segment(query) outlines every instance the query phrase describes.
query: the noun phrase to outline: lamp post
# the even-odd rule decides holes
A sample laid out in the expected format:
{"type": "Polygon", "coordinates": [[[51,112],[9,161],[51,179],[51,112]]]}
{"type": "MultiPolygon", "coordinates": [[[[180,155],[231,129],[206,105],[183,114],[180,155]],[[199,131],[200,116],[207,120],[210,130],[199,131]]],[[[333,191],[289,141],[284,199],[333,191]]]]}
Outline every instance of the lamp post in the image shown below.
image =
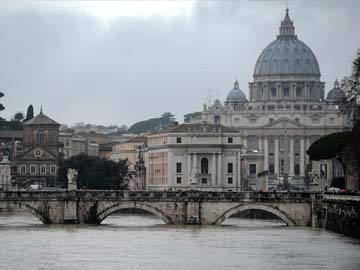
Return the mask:
{"type": "Polygon", "coordinates": [[[138,155],[138,159],[136,163],[136,169],[138,177],[140,184],[141,191],[145,189],[144,176],[144,162],[142,153],[142,146],[139,146],[137,149],[138,155]]]}
{"type": "MultiPolygon", "coordinates": [[[[244,191],[244,182],[242,170],[243,160],[243,154],[242,150],[245,149],[247,152],[248,148],[242,145],[240,147],[240,191],[244,191]]],[[[235,188],[238,190],[238,187],[235,188]]]]}

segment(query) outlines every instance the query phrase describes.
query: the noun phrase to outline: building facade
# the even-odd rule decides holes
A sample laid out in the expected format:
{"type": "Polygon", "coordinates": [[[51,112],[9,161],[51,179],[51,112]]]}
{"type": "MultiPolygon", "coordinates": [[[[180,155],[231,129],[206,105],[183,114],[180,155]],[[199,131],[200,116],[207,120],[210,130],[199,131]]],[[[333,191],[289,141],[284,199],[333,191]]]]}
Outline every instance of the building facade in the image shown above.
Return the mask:
{"type": "Polygon", "coordinates": [[[81,154],[81,153],[86,154],[90,156],[100,156],[99,149],[99,144],[97,143],[91,142],[88,138],[84,138],[80,136],[73,133],[61,132],[59,135],[59,140],[62,144],[62,152],[65,159],[69,158],[73,156],[81,154]]]}
{"type": "Polygon", "coordinates": [[[17,166],[18,172],[15,185],[19,188],[27,188],[31,186],[37,186],[37,188],[47,187],[56,185],[57,172],[58,166],[60,145],[58,136],[60,124],[45,115],[41,110],[40,114],[29,120],[23,123],[23,153],[17,157],[17,166]]]}
{"type": "Polygon", "coordinates": [[[241,154],[240,135],[237,131],[219,124],[208,124],[204,122],[200,124],[190,124],[176,125],[165,129],[148,137],[148,145],[145,157],[146,171],[146,188],[152,190],[189,190],[193,189],[197,190],[216,191],[241,190],[241,172],[240,168],[241,160],[241,154]]]}
{"type": "Polygon", "coordinates": [[[138,136],[127,140],[126,141],[117,143],[112,146],[112,151],[109,155],[109,159],[112,160],[116,161],[128,159],[129,171],[135,171],[135,167],[137,160],[138,162],[139,151],[144,151],[145,148],[147,143],[147,137],[143,136],[138,136]]]}
{"type": "Polygon", "coordinates": [[[223,104],[220,100],[216,100],[208,107],[204,106],[201,120],[210,123],[218,123],[237,130],[240,137],[240,143],[246,150],[243,156],[243,174],[248,183],[245,189],[259,189],[259,174],[266,175],[267,187],[277,188],[284,184],[289,184],[294,188],[307,188],[306,177],[306,170],[308,163],[307,150],[313,142],[323,135],[343,131],[347,126],[346,116],[340,111],[339,106],[344,96],[344,92],[340,89],[337,80],[325,99],[325,83],[321,81],[321,75],[319,65],[315,55],[310,48],[295,35],[295,28],[287,10],[285,16],[281,23],[278,36],[262,52],[256,61],[253,77],[253,81],[249,83],[249,100],[239,86],[237,79],[223,104]]]}
{"type": "Polygon", "coordinates": [[[11,179],[12,181],[11,170],[11,163],[8,158],[8,156],[3,156],[1,161],[0,162],[0,190],[4,191],[8,191],[12,190],[12,184],[11,179]]]}

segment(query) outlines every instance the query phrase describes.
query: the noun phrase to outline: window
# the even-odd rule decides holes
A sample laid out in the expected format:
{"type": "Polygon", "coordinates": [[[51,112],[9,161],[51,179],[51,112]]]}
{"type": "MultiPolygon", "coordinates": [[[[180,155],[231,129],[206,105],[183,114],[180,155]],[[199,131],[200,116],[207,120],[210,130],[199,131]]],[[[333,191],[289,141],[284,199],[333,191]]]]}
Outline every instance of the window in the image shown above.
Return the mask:
{"type": "Polygon", "coordinates": [[[37,142],[39,143],[43,143],[44,141],[44,134],[42,130],[38,130],[40,131],[37,131],[37,142]]]}
{"type": "Polygon", "coordinates": [[[233,173],[233,163],[228,163],[228,173],[233,173]]]}
{"type": "Polygon", "coordinates": [[[302,95],[302,88],[298,87],[296,89],[296,95],[297,97],[301,97],[302,95]]]}
{"type": "Polygon", "coordinates": [[[30,165],[30,172],[31,174],[35,174],[36,172],[36,165],[30,165]]]}
{"type": "Polygon", "coordinates": [[[182,139],[183,138],[180,137],[176,138],[176,142],[179,143],[183,142],[182,141],[182,139]]]}
{"type": "Polygon", "coordinates": [[[230,177],[228,179],[228,184],[233,184],[233,179],[234,178],[230,177]]]}
{"type": "Polygon", "coordinates": [[[52,141],[55,142],[57,141],[57,133],[58,132],[54,131],[52,133],[52,141]]]}
{"type": "Polygon", "coordinates": [[[47,165],[44,164],[40,165],[40,174],[46,174],[46,166],[47,165]]]}
{"type": "Polygon", "coordinates": [[[201,161],[201,173],[205,173],[207,174],[209,170],[208,169],[208,159],[206,158],[202,158],[201,161]]]}
{"type": "Polygon", "coordinates": [[[231,137],[229,138],[228,139],[228,143],[233,143],[233,138],[231,137]]]}
{"type": "Polygon", "coordinates": [[[272,164],[270,165],[269,166],[269,173],[274,174],[274,165],[272,164]]]}
{"type": "Polygon", "coordinates": [[[57,166],[55,165],[51,165],[50,169],[50,173],[52,174],[56,174],[57,166]]]}
{"type": "Polygon", "coordinates": [[[296,118],[294,119],[296,123],[299,123],[299,118],[296,118]]]}
{"type": "Polygon", "coordinates": [[[176,183],[179,184],[183,183],[182,182],[182,178],[181,177],[177,177],[176,179],[176,183]]]}
{"type": "Polygon", "coordinates": [[[202,178],[202,184],[207,184],[207,178],[202,178]]]}
{"type": "Polygon", "coordinates": [[[21,165],[20,168],[20,174],[26,174],[26,165],[21,165]]]}
{"type": "Polygon", "coordinates": [[[253,179],[256,178],[256,164],[249,164],[249,177],[253,179]]]}
{"type": "Polygon", "coordinates": [[[290,90],[287,86],[286,88],[283,88],[283,91],[284,97],[289,97],[289,94],[290,90]]]}
{"type": "Polygon", "coordinates": [[[176,173],[181,173],[182,171],[182,163],[176,163],[176,173]]]}
{"type": "Polygon", "coordinates": [[[294,172],[296,176],[299,176],[300,174],[300,167],[297,163],[294,168],[294,172]]]}
{"type": "Polygon", "coordinates": [[[276,97],[276,91],[277,93],[276,88],[271,88],[271,95],[272,97],[276,97]]]}
{"type": "Polygon", "coordinates": [[[269,123],[271,123],[275,120],[273,118],[269,118],[269,123]]]}

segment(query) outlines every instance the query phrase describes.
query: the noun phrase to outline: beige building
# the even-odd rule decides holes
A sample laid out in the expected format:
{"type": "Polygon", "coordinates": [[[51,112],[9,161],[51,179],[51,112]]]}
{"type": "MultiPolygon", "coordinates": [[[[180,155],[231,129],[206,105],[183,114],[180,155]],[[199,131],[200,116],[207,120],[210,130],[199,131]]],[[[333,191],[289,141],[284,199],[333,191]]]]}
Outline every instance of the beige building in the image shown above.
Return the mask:
{"type": "Polygon", "coordinates": [[[239,167],[241,156],[240,134],[237,131],[219,124],[208,124],[204,122],[200,124],[185,124],[172,126],[152,135],[148,136],[148,146],[145,158],[146,172],[146,188],[152,190],[188,190],[192,189],[214,191],[241,190],[241,171],[239,167]]]}
{"type": "Polygon", "coordinates": [[[62,150],[65,159],[69,158],[73,156],[78,155],[82,153],[86,154],[90,156],[99,156],[99,144],[97,143],[91,142],[88,138],[84,138],[72,133],[61,132],[59,135],[59,140],[62,144],[63,145],[62,150]]]}
{"type": "Polygon", "coordinates": [[[117,143],[112,146],[112,151],[109,155],[109,159],[116,161],[128,159],[129,168],[129,171],[135,171],[135,166],[138,159],[139,151],[141,152],[145,149],[147,142],[147,137],[143,136],[139,136],[126,140],[127,141],[117,143]]]}
{"type": "Polygon", "coordinates": [[[204,105],[201,121],[220,124],[237,130],[240,137],[240,144],[244,146],[245,151],[242,164],[244,178],[248,184],[243,188],[254,189],[260,189],[264,186],[258,182],[259,175],[266,175],[268,182],[268,187],[276,188],[287,182],[294,188],[307,188],[308,184],[305,179],[308,162],[307,150],[313,142],[322,136],[332,133],[343,131],[347,126],[347,118],[339,109],[339,104],[346,94],[339,88],[339,83],[335,81],[334,88],[325,96],[325,83],[321,81],[321,75],[319,65],[315,55],[310,48],[295,35],[295,29],[287,8],[285,17],[281,22],[278,36],[261,53],[256,62],[253,77],[253,81],[249,83],[249,100],[239,86],[237,79],[223,104],[219,99],[209,106],[204,105]]]}

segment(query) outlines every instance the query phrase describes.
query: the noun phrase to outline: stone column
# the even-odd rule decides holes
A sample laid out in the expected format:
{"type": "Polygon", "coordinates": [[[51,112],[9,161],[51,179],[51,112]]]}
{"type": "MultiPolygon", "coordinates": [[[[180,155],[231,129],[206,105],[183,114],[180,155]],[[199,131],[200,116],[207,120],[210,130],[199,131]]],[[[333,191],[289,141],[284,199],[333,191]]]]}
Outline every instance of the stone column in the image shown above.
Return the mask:
{"type": "Polygon", "coordinates": [[[216,186],[216,158],[217,154],[215,152],[212,156],[212,160],[211,175],[211,184],[212,186],[216,186]]]}
{"type": "Polygon", "coordinates": [[[222,188],[223,184],[222,169],[222,155],[220,152],[218,155],[218,160],[217,177],[217,186],[218,188],[222,188]]]}
{"type": "Polygon", "coordinates": [[[300,175],[303,176],[305,175],[305,159],[304,154],[305,156],[305,150],[304,137],[301,137],[300,142],[300,175]]]}
{"type": "Polygon", "coordinates": [[[292,90],[291,88],[291,100],[296,100],[296,85],[294,82],[291,86],[292,90]]]}
{"type": "Polygon", "coordinates": [[[187,157],[187,183],[190,183],[191,173],[192,168],[191,165],[191,153],[188,152],[187,157]]]}
{"type": "Polygon", "coordinates": [[[278,82],[278,84],[276,84],[277,90],[277,98],[278,100],[281,99],[281,86],[278,82]]]}
{"type": "Polygon", "coordinates": [[[269,155],[268,150],[268,137],[264,137],[264,152],[263,150],[264,156],[264,171],[269,169],[268,159],[269,155]]]}
{"type": "Polygon", "coordinates": [[[261,154],[263,150],[262,144],[263,138],[262,136],[258,136],[258,149],[261,154]]]}
{"type": "Polygon", "coordinates": [[[241,166],[240,168],[241,162],[241,152],[239,152],[241,151],[237,152],[237,156],[236,169],[236,187],[237,187],[236,191],[240,191],[242,190],[241,183],[240,174],[241,176],[241,166]]]}
{"type": "Polygon", "coordinates": [[[275,137],[275,141],[274,139],[275,145],[274,153],[275,159],[274,170],[275,174],[279,175],[279,142],[278,137],[275,137]]]}
{"type": "MultiPolygon", "coordinates": [[[[193,155],[193,168],[196,168],[197,166],[197,157],[195,153],[193,155]]],[[[199,170],[200,173],[200,168],[198,168],[199,170]]]]}
{"type": "Polygon", "coordinates": [[[290,149],[289,153],[290,157],[289,158],[290,162],[289,171],[289,176],[294,176],[294,139],[292,135],[290,138],[290,149]]]}

